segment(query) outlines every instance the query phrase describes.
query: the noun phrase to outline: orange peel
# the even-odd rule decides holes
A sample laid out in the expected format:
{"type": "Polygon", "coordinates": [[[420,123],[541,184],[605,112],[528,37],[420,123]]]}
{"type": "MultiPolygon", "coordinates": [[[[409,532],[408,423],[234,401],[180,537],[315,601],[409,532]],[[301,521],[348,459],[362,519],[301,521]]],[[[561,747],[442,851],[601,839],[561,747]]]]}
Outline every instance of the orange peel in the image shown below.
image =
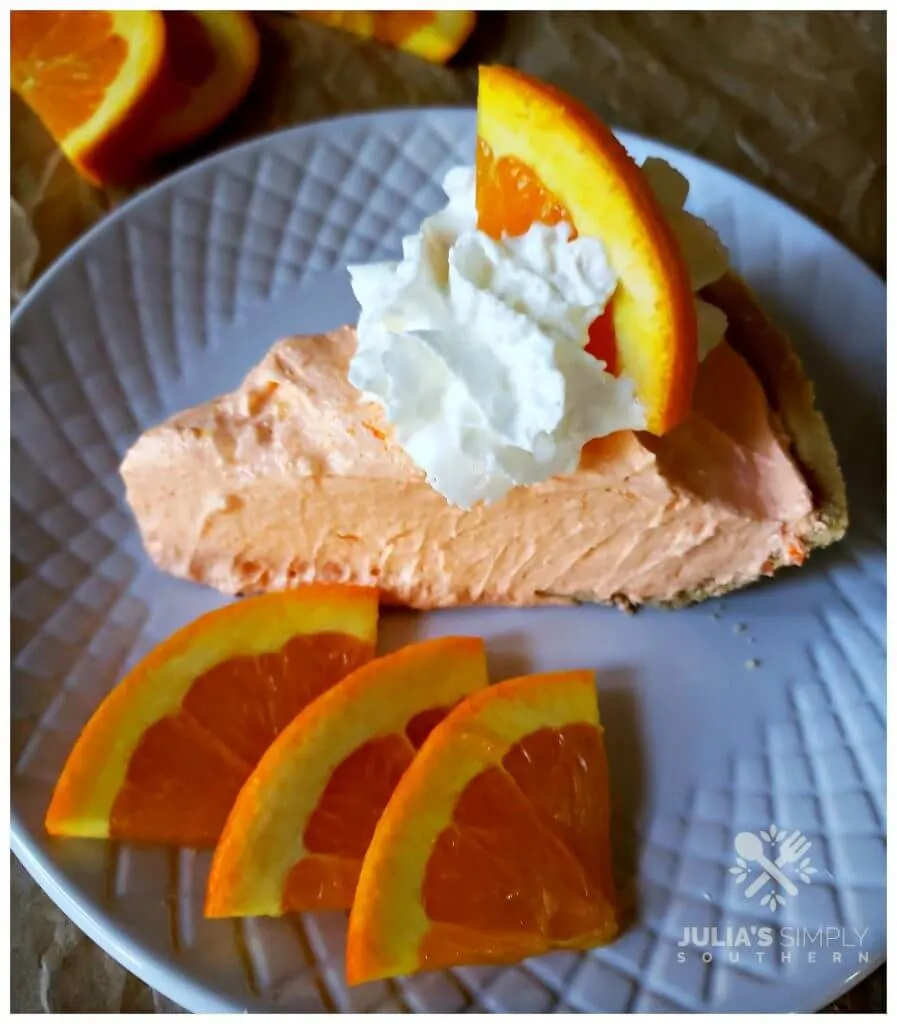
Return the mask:
{"type": "MultiPolygon", "coordinates": [[[[553,223],[567,219],[579,235],[601,239],[619,281],[610,307],[616,343],[616,365],[612,368],[634,380],[638,397],[646,409],[647,430],[661,435],[682,421],[689,411],[697,370],[697,322],[688,272],[681,251],[646,178],[608,127],[582,104],[553,87],[510,68],[487,66],[480,68],[477,113],[477,207],[481,229],[494,236],[523,233],[533,222],[553,223]]],[[[602,357],[607,347],[607,337],[595,339],[602,357]]]]}

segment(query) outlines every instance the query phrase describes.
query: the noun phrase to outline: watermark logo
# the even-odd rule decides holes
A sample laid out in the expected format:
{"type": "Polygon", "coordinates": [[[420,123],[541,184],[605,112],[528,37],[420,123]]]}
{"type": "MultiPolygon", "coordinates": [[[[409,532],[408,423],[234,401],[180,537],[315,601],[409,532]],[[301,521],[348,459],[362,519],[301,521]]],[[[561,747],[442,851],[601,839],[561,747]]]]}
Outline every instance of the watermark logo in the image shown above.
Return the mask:
{"type": "Polygon", "coordinates": [[[760,903],[773,911],[787,903],[787,897],[796,897],[799,892],[798,883],[810,884],[816,871],[808,854],[812,844],[800,830],[789,831],[778,829],[774,823],[767,828],[756,832],[742,831],[735,836],[736,864],[728,869],[739,886],[751,879],[743,893],[748,900],[760,895],[760,903]]]}
{"type": "Polygon", "coordinates": [[[727,963],[784,964],[801,963],[866,964],[870,963],[870,950],[864,944],[870,929],[830,925],[813,927],[754,925],[727,925],[723,926],[682,926],[682,937],[677,942],[677,961],[682,964],[698,958],[706,965],[717,959],[727,963]]]}
{"type": "MultiPolygon", "coordinates": [[[[681,938],[677,941],[677,962],[684,963],[698,959],[706,965],[720,960],[726,963],[783,964],[869,964],[870,952],[865,943],[870,928],[847,927],[835,924],[809,926],[736,923],[721,925],[683,925],[681,938]]],[[[771,824],[766,829],[739,832],[734,838],[735,864],[728,869],[748,900],[756,899],[773,912],[799,895],[802,888],[811,884],[817,872],[809,856],[813,844],[800,829],[786,830],[771,824]]]]}

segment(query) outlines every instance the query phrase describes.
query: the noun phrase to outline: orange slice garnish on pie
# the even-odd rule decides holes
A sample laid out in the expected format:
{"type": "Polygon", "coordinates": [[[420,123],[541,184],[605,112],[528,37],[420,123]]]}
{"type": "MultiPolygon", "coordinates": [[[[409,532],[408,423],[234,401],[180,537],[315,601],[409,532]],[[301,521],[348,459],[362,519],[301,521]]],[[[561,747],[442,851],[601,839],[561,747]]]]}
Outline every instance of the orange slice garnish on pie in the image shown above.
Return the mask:
{"type": "Polygon", "coordinates": [[[215,852],[207,892],[207,916],[278,915],[288,911],[349,908],[362,862],[376,825],[396,785],[432,728],[460,701],[488,684],[484,645],[478,638],[457,637],[431,640],[412,645],[358,669],[306,708],[270,747],[242,789],[215,852]]]}
{"type": "MultiPolygon", "coordinates": [[[[11,87],[36,113],[72,163],[90,178],[101,179],[105,168],[116,163],[111,153],[119,148],[116,140],[127,137],[129,123],[160,75],[164,55],[165,29],[162,15],[155,11],[12,11],[11,16],[11,87]]],[[[123,160],[130,164],[131,157],[122,151],[123,160]]]]}
{"type": "Polygon", "coordinates": [[[301,710],[375,655],[378,609],[377,591],[360,587],[316,585],[239,601],[201,617],[155,648],[106,697],[79,736],[55,788],[45,821],[50,834],[196,846],[215,845],[238,793],[265,751],[301,710]]]}
{"type": "Polygon", "coordinates": [[[444,63],[454,55],[468,38],[476,23],[476,12],[464,11],[303,11],[297,13],[326,25],[346,31],[363,38],[371,38],[437,63],[444,63]]]}
{"type": "Polygon", "coordinates": [[[610,941],[617,933],[616,897],[611,871],[608,774],[593,674],[585,670],[522,677],[473,694],[435,728],[400,781],[376,828],[361,870],[349,924],[346,971],[349,983],[457,965],[513,962],[554,948],[583,949],[610,941]]]}
{"type": "Polygon", "coordinates": [[[679,423],[689,410],[697,369],[697,323],[689,275],[677,243],[642,172],[606,125],[577,100],[514,69],[490,66],[480,68],[477,116],[476,200],[479,228],[494,238],[524,233],[532,224],[567,222],[577,234],[601,240],[619,281],[608,311],[593,325],[588,350],[607,363],[610,372],[630,376],[646,412],[647,430],[660,435],[679,423]]]}

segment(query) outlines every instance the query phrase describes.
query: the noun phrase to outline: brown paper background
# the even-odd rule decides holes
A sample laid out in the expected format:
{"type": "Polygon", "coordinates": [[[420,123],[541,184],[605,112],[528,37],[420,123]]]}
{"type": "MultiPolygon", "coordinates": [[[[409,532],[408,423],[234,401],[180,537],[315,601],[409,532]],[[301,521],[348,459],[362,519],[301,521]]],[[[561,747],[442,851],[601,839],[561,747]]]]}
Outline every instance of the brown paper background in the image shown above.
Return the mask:
{"type": "MultiPolygon", "coordinates": [[[[285,15],[258,15],[263,47],[260,70],[245,103],[221,129],[150,177],[262,132],[339,114],[403,106],[474,105],[478,61],[508,63],[545,78],[578,96],[610,122],[686,149],[739,174],[789,202],[822,225],[881,274],[885,267],[885,14],[876,12],[824,13],[484,13],[472,39],[448,69],[285,15]]],[[[175,1008],[101,953],[49,902],[14,861],[12,892],[12,1010],[166,1012],[175,1008]]],[[[130,191],[96,189],[78,177],[28,110],[14,96],[11,111],[12,193],[28,215],[40,244],[36,274],[130,191]]],[[[840,1010],[884,1009],[884,969],[836,1004],[840,1010]]]]}

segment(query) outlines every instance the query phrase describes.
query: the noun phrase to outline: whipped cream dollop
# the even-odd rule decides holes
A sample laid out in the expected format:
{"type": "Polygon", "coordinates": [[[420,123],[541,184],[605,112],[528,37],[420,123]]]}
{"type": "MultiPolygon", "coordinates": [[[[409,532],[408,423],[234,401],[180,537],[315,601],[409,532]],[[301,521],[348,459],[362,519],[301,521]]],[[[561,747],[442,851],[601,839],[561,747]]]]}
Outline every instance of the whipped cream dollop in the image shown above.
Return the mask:
{"type": "MultiPolygon", "coordinates": [[[[570,225],[534,225],[522,236],[496,241],[476,229],[474,169],[457,167],[445,176],[446,207],[424,221],[417,235],[405,237],[401,261],[349,266],[353,290],[361,306],[357,349],[349,367],[349,381],[367,397],[381,405],[400,445],[450,503],[464,508],[498,499],[514,487],[576,470],[582,446],[592,438],[645,426],[645,415],[631,379],[609,375],[603,362],[585,352],[590,324],[603,312],[618,283],[599,239],[571,237],[570,225]]],[[[695,290],[725,272],[726,254],[712,230],[682,209],[688,186],[683,177],[660,161],[647,161],[644,170],[681,243],[695,290]]],[[[723,336],[726,324],[709,305],[699,316],[702,354],[723,336]]]]}

